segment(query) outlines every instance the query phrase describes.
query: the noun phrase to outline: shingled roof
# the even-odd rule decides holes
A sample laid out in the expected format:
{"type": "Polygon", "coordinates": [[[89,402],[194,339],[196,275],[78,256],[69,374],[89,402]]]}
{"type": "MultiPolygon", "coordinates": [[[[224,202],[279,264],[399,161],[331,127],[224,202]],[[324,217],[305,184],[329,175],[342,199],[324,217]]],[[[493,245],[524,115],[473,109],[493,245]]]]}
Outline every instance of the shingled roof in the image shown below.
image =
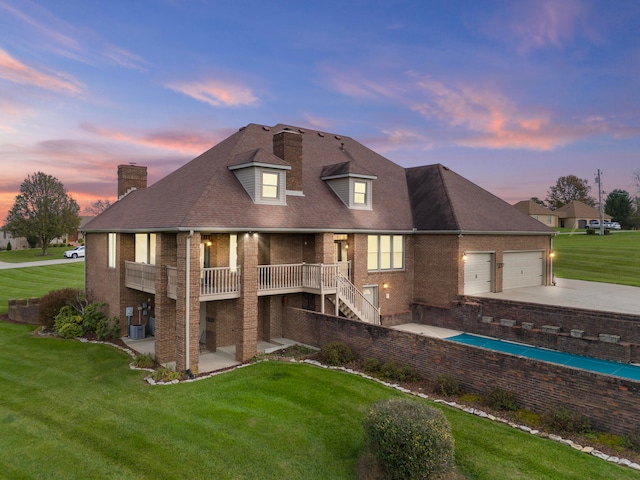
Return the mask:
{"type": "Polygon", "coordinates": [[[532,200],[525,200],[515,203],[514,205],[515,208],[524,213],[530,215],[557,215],[556,213],[547,208],[532,200]]]}
{"type": "Polygon", "coordinates": [[[405,169],[385,158],[349,137],[282,125],[272,127],[250,124],[149,187],[131,192],[85,226],[86,232],[139,232],[193,230],[202,231],[319,231],[411,232],[415,229],[429,231],[522,232],[548,234],[551,230],[479,187],[441,165],[435,165],[405,169]],[[271,164],[278,169],[289,165],[273,153],[273,134],[286,129],[302,135],[303,143],[302,178],[303,194],[286,196],[286,205],[269,205],[255,204],[229,167],[248,163],[271,164]],[[321,178],[329,173],[364,175],[372,178],[372,210],[350,210],[321,178]]]}
{"type": "MultiPolygon", "coordinates": [[[[554,211],[560,219],[572,218],[581,218],[586,219],[595,218],[599,218],[599,213],[598,209],[590,206],[580,201],[574,200],[554,211]]],[[[604,214],[604,220],[611,220],[611,216],[604,214]]]]}

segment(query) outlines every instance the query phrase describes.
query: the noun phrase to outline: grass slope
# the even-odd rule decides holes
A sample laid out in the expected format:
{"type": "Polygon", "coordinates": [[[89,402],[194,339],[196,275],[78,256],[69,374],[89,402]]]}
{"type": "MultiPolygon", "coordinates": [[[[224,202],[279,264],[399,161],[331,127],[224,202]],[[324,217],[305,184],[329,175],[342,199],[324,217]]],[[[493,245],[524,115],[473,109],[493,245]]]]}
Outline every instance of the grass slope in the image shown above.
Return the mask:
{"type": "Polygon", "coordinates": [[[4,251],[0,251],[0,262],[12,263],[16,263],[38,261],[48,260],[63,259],[63,255],[64,251],[72,249],[74,247],[60,246],[52,246],[48,248],[48,254],[43,257],[41,248],[4,251]]]}
{"type": "Polygon", "coordinates": [[[564,234],[556,236],[553,241],[555,255],[553,265],[554,272],[556,276],[563,278],[621,284],[635,286],[640,286],[640,238],[640,232],[614,232],[608,235],[564,234]]]}
{"type": "Polygon", "coordinates": [[[70,287],[84,289],[84,261],[74,263],[0,270],[0,315],[8,312],[8,299],[23,299],[33,297],[40,297],[52,290],[70,287]]]}
{"type": "MultiPolygon", "coordinates": [[[[361,419],[366,408],[377,400],[402,394],[379,384],[341,372],[306,365],[274,362],[259,363],[197,382],[153,387],[142,381],[144,373],[128,370],[129,357],[114,347],[32,336],[30,327],[0,322],[0,471],[3,478],[73,479],[78,478],[159,479],[170,478],[277,479],[353,479],[362,442],[361,419]]],[[[459,478],[490,479],[501,478],[518,479],[637,479],[637,472],[613,465],[565,446],[441,405],[452,426],[456,443],[456,462],[459,478]]]]}

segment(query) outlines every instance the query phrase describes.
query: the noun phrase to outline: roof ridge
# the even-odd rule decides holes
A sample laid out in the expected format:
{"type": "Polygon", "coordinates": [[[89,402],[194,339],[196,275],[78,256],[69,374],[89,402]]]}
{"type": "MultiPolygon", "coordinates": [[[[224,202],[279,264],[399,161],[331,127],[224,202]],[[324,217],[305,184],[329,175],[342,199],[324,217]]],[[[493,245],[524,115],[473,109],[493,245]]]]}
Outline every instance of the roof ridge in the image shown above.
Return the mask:
{"type": "Polygon", "coordinates": [[[455,209],[452,203],[452,197],[449,190],[448,185],[443,174],[443,170],[452,171],[448,168],[441,164],[437,164],[438,170],[438,174],[440,177],[443,188],[447,201],[448,207],[451,212],[455,224],[458,229],[461,230],[461,227],[459,219],[455,209]]]}

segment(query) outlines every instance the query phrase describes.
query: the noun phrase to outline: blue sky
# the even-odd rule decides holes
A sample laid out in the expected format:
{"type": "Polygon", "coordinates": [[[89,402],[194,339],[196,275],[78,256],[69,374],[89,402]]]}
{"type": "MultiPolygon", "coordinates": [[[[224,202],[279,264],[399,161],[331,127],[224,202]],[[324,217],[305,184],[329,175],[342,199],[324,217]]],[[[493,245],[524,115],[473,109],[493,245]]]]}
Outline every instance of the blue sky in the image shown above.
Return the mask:
{"type": "Polygon", "coordinates": [[[575,175],[588,180],[596,197],[595,172],[602,169],[604,190],[624,189],[636,195],[631,175],[640,168],[640,2],[635,0],[435,1],[209,1],[201,0],[59,1],[0,0],[0,219],[4,219],[25,177],[40,170],[59,179],[83,208],[98,198],[115,198],[116,165],[131,162],[148,166],[151,184],[248,123],[273,124],[284,123],[352,137],[404,167],[441,163],[510,203],[536,196],[542,198],[561,175],[575,175]]]}

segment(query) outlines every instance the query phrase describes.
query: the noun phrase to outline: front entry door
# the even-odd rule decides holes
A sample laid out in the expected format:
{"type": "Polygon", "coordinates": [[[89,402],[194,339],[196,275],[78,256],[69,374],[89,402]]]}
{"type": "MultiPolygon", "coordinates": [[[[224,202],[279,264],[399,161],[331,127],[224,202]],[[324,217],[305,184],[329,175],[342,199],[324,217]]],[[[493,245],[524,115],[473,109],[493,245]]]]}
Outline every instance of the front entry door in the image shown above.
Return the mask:
{"type": "Polygon", "coordinates": [[[378,285],[365,285],[363,288],[363,296],[374,306],[378,309],[378,285]]]}

